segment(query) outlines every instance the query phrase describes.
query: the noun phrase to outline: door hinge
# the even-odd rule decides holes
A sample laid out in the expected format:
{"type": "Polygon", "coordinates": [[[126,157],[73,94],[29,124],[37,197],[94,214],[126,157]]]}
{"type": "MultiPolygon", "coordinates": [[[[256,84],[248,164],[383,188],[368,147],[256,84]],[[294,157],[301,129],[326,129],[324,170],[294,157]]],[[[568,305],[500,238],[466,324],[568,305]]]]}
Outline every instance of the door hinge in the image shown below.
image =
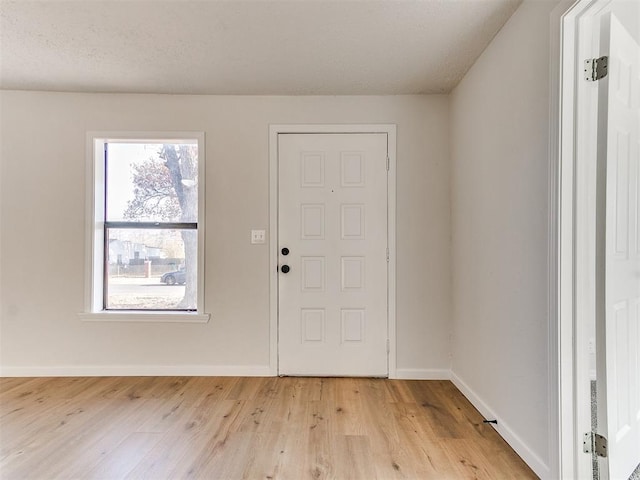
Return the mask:
{"type": "Polygon", "coordinates": [[[583,439],[583,452],[591,454],[592,453],[599,457],[607,457],[607,438],[594,432],[589,432],[584,434],[583,439]]]}
{"type": "Polygon", "coordinates": [[[390,167],[390,159],[388,155],[387,154],[386,161],[386,170],[389,171],[390,167]]]}
{"type": "Polygon", "coordinates": [[[386,349],[388,355],[390,352],[390,342],[388,338],[386,341],[386,349]]]}
{"type": "Polygon", "coordinates": [[[601,56],[603,57],[589,59],[585,60],[584,64],[584,68],[585,80],[590,81],[596,81],[606,77],[608,70],[608,56],[601,56]]]}
{"type": "Polygon", "coordinates": [[[388,263],[390,258],[389,248],[387,248],[386,251],[386,259],[388,263]]]}

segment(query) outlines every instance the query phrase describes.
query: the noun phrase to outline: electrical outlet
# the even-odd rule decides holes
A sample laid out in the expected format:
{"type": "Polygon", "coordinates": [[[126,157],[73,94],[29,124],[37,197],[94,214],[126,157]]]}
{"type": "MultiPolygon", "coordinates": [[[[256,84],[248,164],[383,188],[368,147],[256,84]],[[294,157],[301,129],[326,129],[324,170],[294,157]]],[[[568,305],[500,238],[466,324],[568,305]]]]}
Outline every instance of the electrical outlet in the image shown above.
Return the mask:
{"type": "Polygon", "coordinates": [[[591,338],[588,342],[588,350],[589,354],[595,354],[596,352],[595,339],[591,338]]]}
{"type": "Polygon", "coordinates": [[[266,240],[266,231],[264,230],[251,230],[251,244],[264,244],[266,240]]]}

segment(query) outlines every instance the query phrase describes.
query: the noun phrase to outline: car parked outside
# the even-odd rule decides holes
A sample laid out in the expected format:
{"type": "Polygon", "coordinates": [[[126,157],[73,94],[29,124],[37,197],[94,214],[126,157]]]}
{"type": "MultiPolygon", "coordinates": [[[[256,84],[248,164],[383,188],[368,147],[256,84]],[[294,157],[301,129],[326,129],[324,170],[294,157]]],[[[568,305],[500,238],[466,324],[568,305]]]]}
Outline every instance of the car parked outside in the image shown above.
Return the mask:
{"type": "Polygon", "coordinates": [[[184,267],[176,271],[168,272],[162,275],[160,282],[169,285],[173,285],[178,284],[183,285],[186,281],[186,276],[184,267]]]}

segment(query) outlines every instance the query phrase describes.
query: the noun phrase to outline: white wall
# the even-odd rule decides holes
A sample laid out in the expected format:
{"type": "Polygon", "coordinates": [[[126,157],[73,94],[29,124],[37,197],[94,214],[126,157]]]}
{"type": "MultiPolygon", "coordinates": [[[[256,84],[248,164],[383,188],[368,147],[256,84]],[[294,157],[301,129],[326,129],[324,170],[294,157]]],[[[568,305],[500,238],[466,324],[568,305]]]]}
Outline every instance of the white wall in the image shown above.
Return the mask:
{"type": "Polygon", "coordinates": [[[74,94],[0,91],[0,192],[0,257],[2,261],[0,275],[0,365],[2,374],[144,373],[171,374],[266,374],[269,361],[269,246],[248,243],[251,228],[269,228],[268,124],[282,123],[394,123],[398,125],[397,186],[397,368],[400,375],[426,376],[449,370],[450,267],[448,102],[447,96],[333,97],[262,97],[74,94]],[[84,323],[76,315],[83,310],[84,286],[86,131],[158,131],[202,130],[206,132],[206,310],[213,315],[209,324],[84,323]]]}
{"type": "Polygon", "coordinates": [[[453,380],[486,417],[498,418],[498,430],[542,478],[551,478],[550,405],[549,365],[548,284],[548,215],[549,67],[550,14],[557,1],[528,0],[524,2],[477,61],[451,95],[452,233],[453,316],[452,321],[453,380]]]}

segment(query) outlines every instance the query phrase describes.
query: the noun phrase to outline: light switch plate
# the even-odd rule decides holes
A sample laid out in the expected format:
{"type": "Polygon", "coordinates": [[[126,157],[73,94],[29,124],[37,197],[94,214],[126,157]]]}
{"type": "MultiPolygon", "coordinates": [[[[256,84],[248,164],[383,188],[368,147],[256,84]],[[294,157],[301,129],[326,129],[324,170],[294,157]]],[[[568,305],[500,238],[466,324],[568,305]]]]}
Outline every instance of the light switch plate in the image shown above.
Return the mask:
{"type": "Polygon", "coordinates": [[[264,244],[266,240],[266,231],[264,230],[251,230],[251,244],[264,244]]]}

